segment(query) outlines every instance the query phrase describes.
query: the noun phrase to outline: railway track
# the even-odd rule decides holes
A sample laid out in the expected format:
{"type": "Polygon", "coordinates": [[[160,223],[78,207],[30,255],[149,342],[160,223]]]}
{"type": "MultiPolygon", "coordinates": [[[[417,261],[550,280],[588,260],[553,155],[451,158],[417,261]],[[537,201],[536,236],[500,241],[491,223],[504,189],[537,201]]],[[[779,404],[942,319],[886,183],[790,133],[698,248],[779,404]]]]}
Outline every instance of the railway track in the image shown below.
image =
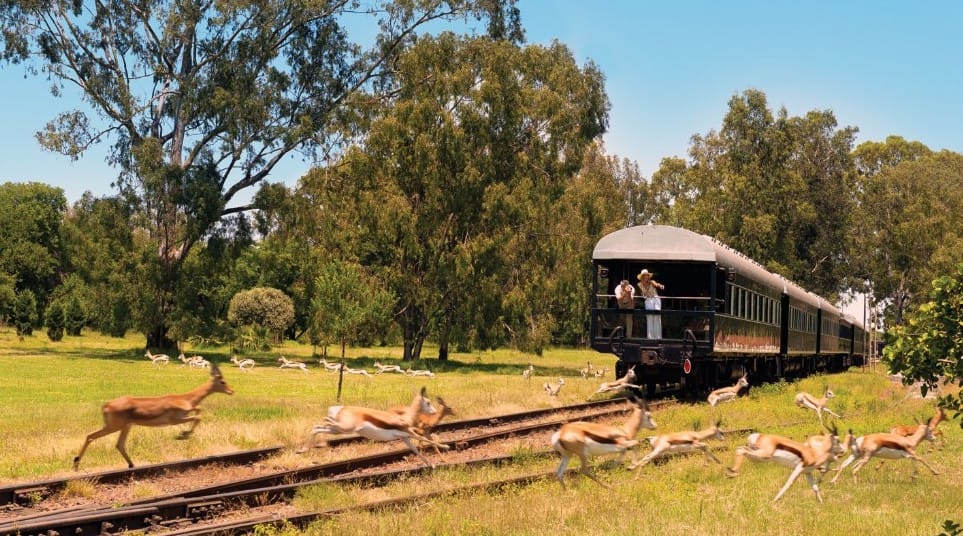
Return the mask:
{"type": "MultiPolygon", "coordinates": [[[[76,507],[43,512],[34,510],[6,521],[0,521],[0,534],[37,535],[64,535],[113,534],[133,530],[156,532],[202,530],[199,525],[224,516],[231,510],[259,508],[289,501],[300,488],[322,482],[357,483],[368,486],[383,485],[405,475],[416,475],[427,471],[421,467],[413,468],[405,460],[411,453],[406,449],[395,449],[388,452],[303,468],[274,472],[246,479],[222,483],[116,505],[76,507]]],[[[470,456],[471,449],[490,443],[524,437],[535,437],[538,442],[544,443],[544,435],[564,421],[579,419],[594,419],[621,413],[627,408],[621,398],[570,406],[448,423],[435,429],[437,433],[457,436],[443,441],[464,458],[454,464],[460,466],[482,464],[503,463],[512,457],[470,456]]],[[[120,480],[214,463],[249,463],[280,451],[282,446],[221,456],[76,477],[81,479],[104,478],[120,480]]],[[[0,498],[8,498],[8,504],[27,498],[36,499],[38,493],[53,494],[52,490],[63,489],[72,478],[29,483],[0,488],[0,498]]],[[[361,438],[346,437],[329,440],[330,446],[364,440],[361,438]]]]}

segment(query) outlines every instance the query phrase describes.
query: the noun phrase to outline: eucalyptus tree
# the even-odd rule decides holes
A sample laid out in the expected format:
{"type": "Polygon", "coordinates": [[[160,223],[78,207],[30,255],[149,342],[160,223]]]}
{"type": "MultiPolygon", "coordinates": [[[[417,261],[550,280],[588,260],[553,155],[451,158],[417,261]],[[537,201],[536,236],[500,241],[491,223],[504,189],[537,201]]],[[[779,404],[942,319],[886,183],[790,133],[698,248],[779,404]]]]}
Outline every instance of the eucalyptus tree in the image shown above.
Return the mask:
{"type": "Polygon", "coordinates": [[[887,325],[901,324],[905,310],[921,303],[927,296],[930,282],[943,274],[950,273],[956,263],[963,261],[963,176],[963,155],[944,151],[912,158],[880,168],[875,174],[862,177],[859,190],[858,235],[860,247],[856,265],[867,281],[871,281],[873,296],[884,305],[887,325]]]}
{"type": "Polygon", "coordinates": [[[778,272],[822,294],[832,295],[842,290],[848,256],[848,242],[845,238],[851,226],[853,170],[850,154],[856,131],[853,127],[839,128],[831,111],[812,111],[801,117],[791,117],[783,107],[775,114],[769,109],[765,94],[757,90],[748,90],[732,97],[721,130],[693,136],[688,161],[665,159],[653,177],[653,194],[660,219],[714,236],[778,272]]]}
{"type": "Polygon", "coordinates": [[[485,38],[461,38],[449,33],[423,38],[396,62],[396,96],[373,122],[365,140],[335,165],[314,172],[306,183],[327,212],[346,225],[338,236],[341,248],[353,246],[352,257],[373,270],[398,297],[394,316],[404,336],[405,358],[418,358],[427,336],[436,334],[443,347],[453,336],[459,344],[490,347],[509,340],[521,347],[538,349],[552,328],[555,253],[551,236],[559,217],[555,206],[580,167],[585,150],[606,128],[608,104],[601,75],[593,63],[580,68],[566,47],[556,42],[549,46],[526,46],[485,38]]]}
{"type": "Polygon", "coordinates": [[[2,58],[51,79],[54,95],[70,90],[80,92],[86,110],[64,111],[36,135],[44,147],[78,158],[92,145],[103,140],[111,143],[109,161],[121,170],[116,183],[123,198],[136,209],[132,224],[146,232],[139,254],[149,254],[153,263],[141,266],[136,319],[150,346],[170,346],[168,320],[177,305],[175,298],[184,261],[221,218],[251,209],[250,195],[285,157],[335,150],[351,130],[357,108],[378,97],[397,56],[413,38],[416,30],[430,23],[465,16],[495,14],[492,30],[506,31],[515,14],[513,0],[408,0],[386,1],[336,0],[323,2],[123,0],[104,2],[64,0],[21,0],[0,3],[2,58]],[[366,38],[366,44],[351,42],[349,29],[366,38]]]}

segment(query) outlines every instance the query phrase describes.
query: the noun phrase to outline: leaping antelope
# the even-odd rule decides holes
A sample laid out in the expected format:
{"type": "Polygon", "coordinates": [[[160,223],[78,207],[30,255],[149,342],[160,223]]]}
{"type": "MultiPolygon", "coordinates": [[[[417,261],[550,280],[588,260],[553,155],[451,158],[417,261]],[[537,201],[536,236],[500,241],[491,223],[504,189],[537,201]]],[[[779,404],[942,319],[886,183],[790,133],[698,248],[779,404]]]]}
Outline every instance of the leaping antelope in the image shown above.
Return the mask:
{"type": "MultiPolygon", "coordinates": [[[[772,461],[793,469],[788,479],[772,501],[777,502],[801,474],[805,474],[808,482],[816,495],[819,502],[823,501],[814,472],[823,470],[845,450],[839,440],[835,425],[825,434],[808,438],[804,444],[785,437],[771,434],[753,433],[748,438],[746,446],[736,448],[734,465],[727,471],[727,476],[736,477],[745,458],[761,462],[772,461]]],[[[848,434],[846,442],[848,446],[852,434],[848,434]]]]}
{"type": "Polygon", "coordinates": [[[589,458],[596,456],[610,454],[619,454],[616,463],[620,463],[628,450],[637,446],[640,442],[635,438],[641,428],[656,429],[656,424],[652,417],[645,400],[638,397],[634,393],[629,393],[629,399],[635,406],[625,424],[621,427],[591,422],[577,421],[564,424],[551,438],[552,448],[562,456],[556,475],[562,487],[565,488],[564,473],[573,455],[580,459],[580,472],[600,485],[610,490],[610,486],[599,480],[593,473],[589,465],[589,458]]]}
{"type": "Polygon", "coordinates": [[[534,371],[534,367],[531,363],[522,373],[522,377],[527,380],[530,380],[532,375],[534,371]]]}
{"type": "Polygon", "coordinates": [[[814,410],[819,418],[820,424],[823,424],[823,420],[822,413],[825,412],[837,418],[841,418],[839,415],[830,410],[826,405],[829,399],[836,397],[831,389],[827,387],[822,398],[817,398],[807,393],[803,392],[798,393],[795,397],[795,404],[801,408],[806,408],[814,410]]]}
{"type": "Polygon", "coordinates": [[[255,360],[248,358],[239,361],[236,355],[232,355],[230,361],[236,365],[241,371],[248,371],[255,366],[255,360]]]}
{"type": "Polygon", "coordinates": [[[200,421],[200,403],[211,393],[223,393],[231,396],[234,392],[226,382],[216,364],[212,364],[210,373],[211,377],[206,383],[187,393],[148,397],[123,396],[107,402],[102,407],[104,427],[88,435],[79,453],[74,459],[73,468],[77,470],[82,457],[90,443],[96,439],[120,431],[116,447],[132,469],[133,463],[126,451],[125,445],[128,434],[132,426],[136,425],[156,427],[189,423],[190,427],[179,434],[178,439],[185,439],[190,436],[200,421]]]}
{"type": "Polygon", "coordinates": [[[325,358],[319,358],[319,363],[323,366],[325,370],[333,372],[339,371],[342,365],[339,363],[328,362],[325,358]]]}
{"type": "Polygon", "coordinates": [[[598,394],[629,388],[641,389],[641,386],[633,384],[637,379],[637,378],[634,368],[629,368],[624,376],[612,382],[608,382],[602,383],[598,390],[589,397],[589,399],[598,394]]]}
{"type": "Polygon", "coordinates": [[[593,373],[593,366],[591,362],[587,362],[587,363],[586,367],[581,369],[580,373],[583,378],[588,378],[589,374],[593,373]]]}
{"type": "Polygon", "coordinates": [[[375,374],[381,374],[387,372],[391,372],[404,374],[404,370],[398,365],[384,365],[377,361],[373,364],[376,369],[375,374]]]}
{"type": "Polygon", "coordinates": [[[420,376],[433,378],[435,375],[432,371],[428,370],[414,370],[409,367],[405,372],[405,374],[414,377],[418,377],[420,376]]]}
{"type": "Polygon", "coordinates": [[[182,365],[187,365],[191,368],[208,368],[212,365],[210,362],[199,355],[195,355],[190,357],[186,357],[182,351],[177,358],[182,361],[182,365]]]}
{"type": "Polygon", "coordinates": [[[168,355],[164,354],[152,354],[148,347],[145,356],[146,358],[150,359],[155,366],[159,366],[159,364],[169,364],[170,359],[168,355]]]}
{"type": "Polygon", "coordinates": [[[548,382],[543,383],[543,389],[548,395],[552,397],[556,397],[565,383],[564,379],[560,377],[558,380],[557,384],[555,384],[548,382]]]}
{"type": "MultiPolygon", "coordinates": [[[[720,428],[721,420],[717,420],[713,426],[701,431],[688,431],[671,433],[654,436],[647,438],[654,449],[640,460],[630,465],[629,470],[639,468],[658,458],[671,455],[696,451],[701,451],[708,458],[717,463],[722,463],[709,449],[705,441],[709,439],[723,440],[724,436],[720,428]]],[[[641,470],[635,477],[641,476],[641,470]]]]}
{"type": "Polygon", "coordinates": [[[349,374],[353,374],[366,376],[370,377],[371,375],[367,370],[363,369],[356,369],[345,366],[344,368],[344,372],[349,374]]]}
{"type": "Polygon", "coordinates": [[[746,373],[732,386],[726,387],[714,390],[709,394],[707,399],[711,407],[715,407],[719,402],[729,402],[736,399],[742,390],[749,387],[746,373]]]}
{"type": "MultiPolygon", "coordinates": [[[[437,407],[435,412],[431,413],[417,413],[414,423],[416,431],[429,440],[432,439],[434,430],[445,416],[453,416],[456,414],[453,408],[444,401],[441,396],[436,396],[437,407]]],[[[396,406],[391,408],[392,412],[401,415],[408,409],[404,406],[396,406]]],[[[434,446],[437,455],[441,453],[438,446],[434,446]]]]}
{"type": "MultiPolygon", "coordinates": [[[[853,451],[840,466],[832,482],[835,483],[844,469],[854,461],[852,472],[855,481],[857,473],[872,457],[887,459],[899,459],[908,458],[925,466],[934,475],[941,474],[915,453],[915,448],[923,439],[933,440],[932,429],[928,423],[921,423],[912,436],[906,437],[890,433],[875,433],[856,438],[853,451]]],[[[913,478],[918,477],[918,468],[916,463],[913,463],[913,478]]]]}
{"type": "Polygon", "coordinates": [[[384,442],[399,439],[430,468],[435,467],[412,442],[412,437],[447,451],[449,446],[424,437],[417,431],[414,423],[418,414],[430,414],[436,411],[426,395],[426,388],[422,387],[403,414],[399,415],[388,410],[379,410],[353,406],[330,406],[324,425],[314,425],[307,442],[296,452],[302,453],[308,450],[313,444],[315,437],[320,434],[341,434],[354,433],[371,440],[384,442]]]}
{"type": "Polygon", "coordinates": [[[292,360],[289,360],[283,356],[280,356],[278,360],[280,364],[279,368],[283,369],[286,368],[299,369],[306,373],[308,373],[307,365],[304,362],[292,360]]]}

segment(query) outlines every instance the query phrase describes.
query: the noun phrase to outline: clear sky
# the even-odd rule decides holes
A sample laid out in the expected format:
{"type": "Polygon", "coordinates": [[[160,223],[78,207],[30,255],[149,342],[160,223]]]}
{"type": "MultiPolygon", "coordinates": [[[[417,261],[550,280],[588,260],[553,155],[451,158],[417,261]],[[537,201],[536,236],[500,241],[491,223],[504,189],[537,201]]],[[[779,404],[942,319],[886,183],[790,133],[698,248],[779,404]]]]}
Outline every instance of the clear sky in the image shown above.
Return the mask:
{"type": "MultiPolygon", "coordinates": [[[[784,107],[795,117],[812,110],[833,110],[839,125],[859,127],[858,141],[881,141],[893,133],[936,149],[963,150],[963,2],[952,0],[913,2],[850,0],[657,1],[639,0],[518,0],[529,43],[547,43],[556,38],[570,47],[580,65],[592,60],[605,75],[607,92],[611,101],[610,128],[605,137],[607,152],[637,161],[645,177],[652,175],[663,157],[686,156],[691,136],[720,128],[730,97],[752,87],[766,93],[772,110],[784,107]]],[[[72,204],[86,189],[99,196],[107,195],[116,172],[104,162],[104,151],[92,152],[78,162],[40,149],[33,135],[59,112],[74,107],[75,98],[53,98],[44,80],[24,77],[20,67],[3,66],[0,70],[0,95],[4,103],[0,133],[0,182],[38,181],[61,187],[72,204]]],[[[269,179],[293,185],[309,165],[293,157],[269,179]]]]}

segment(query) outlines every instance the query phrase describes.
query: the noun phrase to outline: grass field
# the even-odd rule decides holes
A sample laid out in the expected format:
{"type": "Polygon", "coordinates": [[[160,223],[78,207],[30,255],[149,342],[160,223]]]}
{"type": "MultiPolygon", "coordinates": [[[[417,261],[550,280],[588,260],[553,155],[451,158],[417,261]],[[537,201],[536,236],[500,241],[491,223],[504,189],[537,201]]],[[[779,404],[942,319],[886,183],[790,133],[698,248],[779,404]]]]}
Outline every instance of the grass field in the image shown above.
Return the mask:
{"type": "MultiPolygon", "coordinates": [[[[613,534],[640,532],[651,534],[863,534],[940,535],[944,520],[963,522],[963,434],[956,420],[942,424],[946,445],[923,444],[918,450],[942,474],[934,476],[923,468],[914,480],[910,461],[889,461],[877,472],[873,463],[861,472],[858,484],[846,473],[836,485],[824,482],[822,505],[801,478],[778,504],[770,502],[789,474],[780,466],[747,462],[739,478],[726,478],[723,467],[696,456],[680,457],[641,468],[638,479],[621,467],[602,465],[596,473],[616,489],[609,491],[584,478],[570,475],[567,491],[551,480],[495,494],[479,493],[436,500],[402,511],[347,515],[311,527],[310,534],[613,534]]],[[[143,356],[143,338],[110,339],[92,335],[52,344],[40,333],[20,343],[11,330],[0,329],[0,483],[66,474],[86,435],[101,426],[100,404],[123,394],[150,395],[185,392],[207,380],[207,372],[179,365],[155,366],[143,356]]],[[[313,349],[289,344],[269,355],[255,356],[259,365],[247,374],[230,365],[226,349],[187,349],[219,362],[236,395],[213,395],[204,402],[204,420],[190,439],[178,442],[175,428],[134,428],[128,441],[128,451],[137,465],[262,446],[296,445],[337,399],[337,375],[322,371],[314,361],[310,373],[277,368],[277,356],[308,360],[313,349]]],[[[437,372],[431,379],[385,374],[373,377],[345,376],[340,402],[377,408],[408,402],[422,384],[455,407],[460,419],[584,401],[601,380],[581,378],[577,371],[588,362],[613,368],[614,358],[586,350],[556,349],[537,356],[507,350],[455,355],[446,364],[430,359],[412,366],[437,372]],[[562,376],[567,381],[557,400],[545,396],[540,385],[562,376]],[[531,363],[536,367],[532,381],[523,380],[520,372],[531,363]]],[[[828,383],[838,396],[829,405],[844,417],[838,424],[862,435],[932,415],[933,401],[920,399],[904,386],[890,382],[882,369],[854,369],[844,374],[811,377],[795,382],[752,387],[749,395],[713,410],[706,404],[685,404],[655,413],[660,433],[704,427],[721,415],[724,429],[749,428],[799,438],[821,431],[814,414],[798,408],[791,401],[798,390],[819,394],[828,383]]],[[[306,509],[325,508],[377,498],[390,491],[319,486],[303,493],[297,502],[306,509]]],[[[445,469],[426,477],[393,484],[396,489],[426,491],[488,479],[494,470],[445,469]]],[[[81,471],[121,468],[125,465],[110,436],[94,442],[83,459],[81,471]]],[[[395,348],[349,349],[349,365],[373,371],[373,361],[399,363],[400,350],[395,348]]],[[[503,477],[555,469],[557,458],[518,454],[518,463],[497,473],[503,477]]],[[[727,465],[732,463],[734,448],[745,442],[745,435],[730,434],[715,453],[727,465]]],[[[298,463],[295,455],[287,452],[278,463],[298,463]]],[[[326,461],[323,449],[311,453],[313,461],[326,461]]]]}

